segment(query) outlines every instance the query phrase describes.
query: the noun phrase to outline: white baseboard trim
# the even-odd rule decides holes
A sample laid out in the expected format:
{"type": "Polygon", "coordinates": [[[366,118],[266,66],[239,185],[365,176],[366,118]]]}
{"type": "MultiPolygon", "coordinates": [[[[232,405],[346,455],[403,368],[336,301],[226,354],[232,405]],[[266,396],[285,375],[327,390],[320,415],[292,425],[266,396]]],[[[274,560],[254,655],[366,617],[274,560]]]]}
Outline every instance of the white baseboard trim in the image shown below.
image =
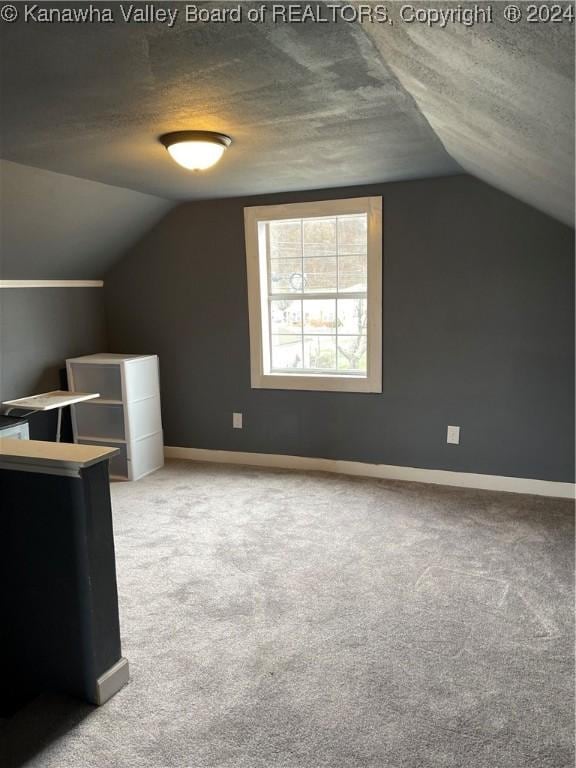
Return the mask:
{"type": "Polygon", "coordinates": [[[0,288],[101,288],[104,284],[102,280],[0,280],[0,288]]]}
{"type": "Polygon", "coordinates": [[[550,497],[575,499],[576,485],[569,483],[441,470],[423,469],[390,465],[285,455],[227,451],[170,446],[164,446],[165,457],[195,461],[234,464],[309,471],[320,471],[348,475],[453,486],[475,489],[499,491],[550,497]]]}

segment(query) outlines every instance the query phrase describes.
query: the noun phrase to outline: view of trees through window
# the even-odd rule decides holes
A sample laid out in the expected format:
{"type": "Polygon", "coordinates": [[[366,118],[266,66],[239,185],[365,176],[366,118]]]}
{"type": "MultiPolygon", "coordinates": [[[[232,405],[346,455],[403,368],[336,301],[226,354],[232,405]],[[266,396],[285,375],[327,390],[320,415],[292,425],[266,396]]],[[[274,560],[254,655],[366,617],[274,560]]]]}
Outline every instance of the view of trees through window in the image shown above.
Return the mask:
{"type": "Polygon", "coordinates": [[[347,374],[366,374],[367,364],[367,214],[355,214],[323,218],[312,218],[270,221],[266,226],[271,367],[274,371],[302,371],[347,374]]]}

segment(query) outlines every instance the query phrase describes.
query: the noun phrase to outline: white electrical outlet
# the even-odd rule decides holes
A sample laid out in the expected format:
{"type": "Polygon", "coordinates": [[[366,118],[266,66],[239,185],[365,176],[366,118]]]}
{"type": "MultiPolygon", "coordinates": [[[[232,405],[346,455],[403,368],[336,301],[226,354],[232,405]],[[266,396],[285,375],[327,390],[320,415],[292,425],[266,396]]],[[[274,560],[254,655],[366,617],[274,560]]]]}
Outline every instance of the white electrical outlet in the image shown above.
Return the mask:
{"type": "Polygon", "coordinates": [[[242,429],[243,427],[243,417],[242,413],[238,413],[234,412],[233,415],[233,428],[236,429],[242,429]]]}
{"type": "Polygon", "coordinates": [[[447,443],[452,444],[459,445],[460,439],[460,426],[450,426],[450,424],[447,428],[447,443]]]}

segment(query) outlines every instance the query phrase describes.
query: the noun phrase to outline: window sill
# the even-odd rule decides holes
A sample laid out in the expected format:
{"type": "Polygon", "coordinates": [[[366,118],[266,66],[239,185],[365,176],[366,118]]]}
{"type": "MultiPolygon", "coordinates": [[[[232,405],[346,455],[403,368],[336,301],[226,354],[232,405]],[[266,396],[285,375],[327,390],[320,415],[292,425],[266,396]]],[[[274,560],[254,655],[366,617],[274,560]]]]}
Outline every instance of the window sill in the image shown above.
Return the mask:
{"type": "Polygon", "coordinates": [[[315,374],[316,375],[280,374],[253,374],[251,385],[252,389],[271,389],[339,392],[382,393],[381,377],[340,376],[315,374]]]}

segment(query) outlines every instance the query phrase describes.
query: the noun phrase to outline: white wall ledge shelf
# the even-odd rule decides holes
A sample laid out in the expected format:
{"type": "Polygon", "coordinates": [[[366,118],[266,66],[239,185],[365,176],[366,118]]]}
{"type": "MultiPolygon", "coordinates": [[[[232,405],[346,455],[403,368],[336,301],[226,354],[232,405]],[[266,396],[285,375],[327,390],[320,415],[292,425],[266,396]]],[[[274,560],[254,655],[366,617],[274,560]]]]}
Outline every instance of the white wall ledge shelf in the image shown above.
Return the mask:
{"type": "Polygon", "coordinates": [[[0,288],[91,288],[102,288],[104,284],[102,280],[0,280],[0,288]]]}

